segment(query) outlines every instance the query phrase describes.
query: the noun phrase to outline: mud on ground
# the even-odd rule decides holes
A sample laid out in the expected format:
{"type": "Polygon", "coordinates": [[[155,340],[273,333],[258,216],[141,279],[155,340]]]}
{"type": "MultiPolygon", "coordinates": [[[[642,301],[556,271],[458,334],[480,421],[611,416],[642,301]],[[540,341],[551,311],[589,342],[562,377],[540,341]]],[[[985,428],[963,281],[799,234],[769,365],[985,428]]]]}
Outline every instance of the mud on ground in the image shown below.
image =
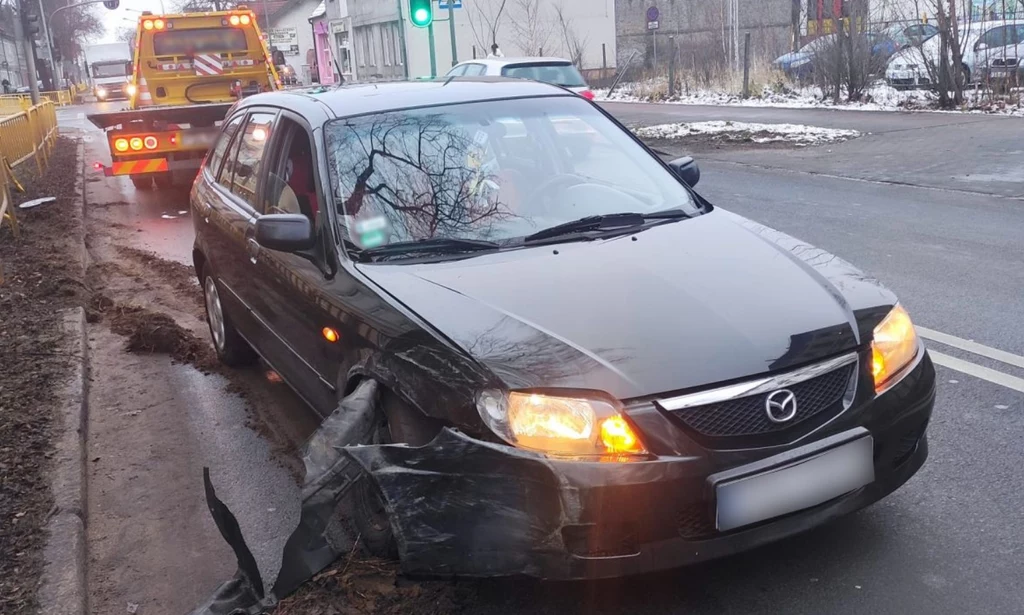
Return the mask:
{"type": "Polygon", "coordinates": [[[75,139],[60,137],[54,149],[47,173],[41,177],[27,177],[28,164],[18,168],[27,192],[13,195],[16,203],[53,195],[57,201],[26,210],[16,210],[22,236],[15,240],[7,223],[0,225],[0,259],[5,277],[0,285],[0,613],[11,615],[36,612],[36,589],[43,564],[41,553],[45,538],[43,527],[51,513],[52,501],[48,475],[53,448],[51,438],[57,412],[55,394],[71,363],[82,359],[68,354],[62,335],[61,310],[85,304],[87,295],[75,247],[82,230],[81,207],[75,185],[81,163],[77,158],[78,147],[75,139]]]}

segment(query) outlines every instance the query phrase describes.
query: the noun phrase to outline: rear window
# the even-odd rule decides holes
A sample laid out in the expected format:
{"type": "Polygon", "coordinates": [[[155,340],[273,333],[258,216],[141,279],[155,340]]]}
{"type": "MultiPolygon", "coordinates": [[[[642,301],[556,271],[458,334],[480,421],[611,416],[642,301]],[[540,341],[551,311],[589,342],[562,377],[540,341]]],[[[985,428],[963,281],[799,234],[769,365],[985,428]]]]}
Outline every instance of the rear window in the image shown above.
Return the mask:
{"type": "Polygon", "coordinates": [[[503,67],[502,75],[507,77],[533,80],[565,87],[586,87],[586,82],[572,63],[557,63],[547,62],[543,63],[515,64],[503,67]]]}
{"type": "Polygon", "coordinates": [[[153,37],[154,53],[158,56],[174,56],[191,55],[197,53],[224,52],[245,52],[248,46],[244,29],[222,27],[224,28],[202,28],[167,31],[154,33],[153,37]]]}

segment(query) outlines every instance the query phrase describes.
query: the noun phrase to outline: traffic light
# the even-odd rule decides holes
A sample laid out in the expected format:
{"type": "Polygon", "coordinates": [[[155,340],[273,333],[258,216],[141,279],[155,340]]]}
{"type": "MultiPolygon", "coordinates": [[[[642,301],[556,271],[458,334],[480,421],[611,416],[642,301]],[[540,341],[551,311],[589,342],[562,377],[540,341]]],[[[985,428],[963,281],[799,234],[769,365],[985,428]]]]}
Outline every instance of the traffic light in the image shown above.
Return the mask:
{"type": "Polygon", "coordinates": [[[410,14],[410,19],[413,26],[422,28],[427,27],[433,22],[433,8],[432,4],[433,0],[409,0],[410,14]]]}
{"type": "Polygon", "coordinates": [[[34,38],[40,34],[41,30],[41,25],[40,18],[37,7],[32,4],[26,2],[22,2],[21,16],[23,29],[26,37],[30,38],[34,38]]]}

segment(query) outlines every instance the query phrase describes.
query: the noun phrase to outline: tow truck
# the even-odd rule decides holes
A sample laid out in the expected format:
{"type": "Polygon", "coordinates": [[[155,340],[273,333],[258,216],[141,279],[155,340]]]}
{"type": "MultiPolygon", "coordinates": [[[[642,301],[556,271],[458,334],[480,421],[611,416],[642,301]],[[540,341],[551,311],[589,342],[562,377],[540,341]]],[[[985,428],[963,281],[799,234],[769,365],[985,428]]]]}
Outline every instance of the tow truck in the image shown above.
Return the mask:
{"type": "Polygon", "coordinates": [[[193,179],[219,130],[218,126],[235,102],[245,96],[282,87],[273,56],[257,24],[256,15],[244,5],[233,10],[208,12],[158,15],[146,12],[139,17],[135,39],[134,62],[128,89],[129,103],[125,110],[88,115],[88,120],[105,131],[111,154],[112,165],[96,163],[95,168],[108,176],[128,176],[137,190],[171,187],[177,179],[193,179]]]}

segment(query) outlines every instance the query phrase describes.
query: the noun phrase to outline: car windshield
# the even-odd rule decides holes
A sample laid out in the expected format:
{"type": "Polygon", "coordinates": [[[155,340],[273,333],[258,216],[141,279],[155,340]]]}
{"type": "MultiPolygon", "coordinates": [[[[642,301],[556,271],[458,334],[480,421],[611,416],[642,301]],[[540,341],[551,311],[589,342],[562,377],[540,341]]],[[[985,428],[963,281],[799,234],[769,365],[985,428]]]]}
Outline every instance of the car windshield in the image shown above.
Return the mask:
{"type": "Polygon", "coordinates": [[[502,76],[513,78],[527,79],[567,87],[586,87],[586,83],[575,66],[567,62],[540,62],[536,63],[521,63],[502,67],[502,76]]]}
{"type": "Polygon", "coordinates": [[[122,77],[127,76],[129,67],[126,61],[122,60],[111,63],[94,63],[92,66],[93,78],[99,78],[122,77]]]}
{"type": "Polygon", "coordinates": [[[373,248],[395,243],[442,239],[464,239],[512,243],[534,233],[584,217],[626,212],[644,214],[675,208],[694,215],[699,211],[688,190],[635,140],[582,98],[562,96],[481,102],[400,111],[336,120],[327,125],[326,134],[333,192],[343,235],[360,248],[373,248]]]}

